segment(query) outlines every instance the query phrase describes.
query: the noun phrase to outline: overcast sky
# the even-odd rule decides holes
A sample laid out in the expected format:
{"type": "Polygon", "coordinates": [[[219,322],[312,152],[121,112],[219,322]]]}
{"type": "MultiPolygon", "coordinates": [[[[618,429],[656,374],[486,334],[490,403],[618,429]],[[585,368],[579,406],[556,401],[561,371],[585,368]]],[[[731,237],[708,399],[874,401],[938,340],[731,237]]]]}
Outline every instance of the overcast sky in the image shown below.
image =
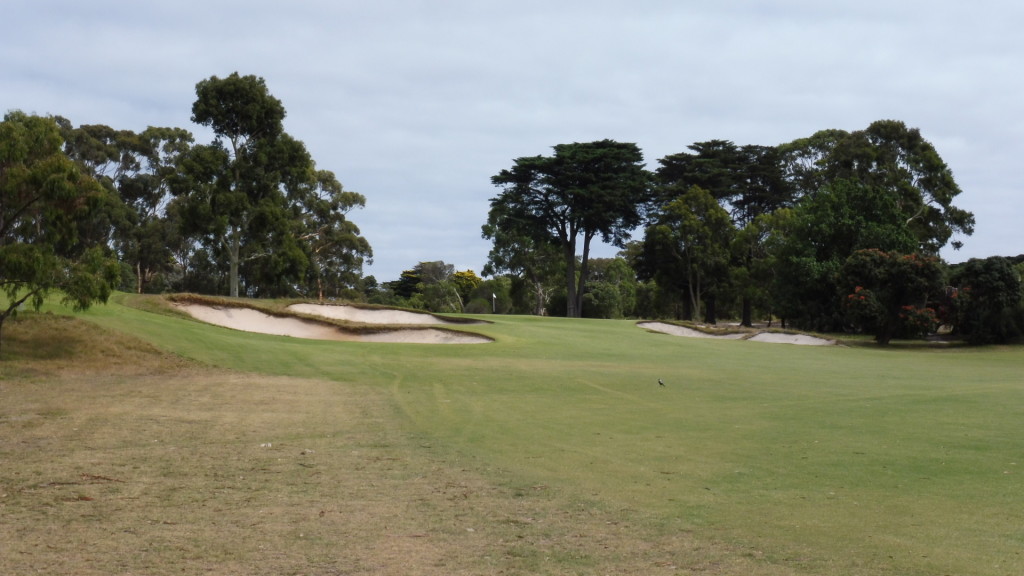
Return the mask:
{"type": "MultiPolygon", "coordinates": [[[[1024,206],[1018,191],[1024,175],[1024,3],[988,0],[762,0],[515,0],[163,0],[3,0],[4,35],[0,42],[0,109],[66,116],[74,125],[95,124],[140,131],[151,125],[188,128],[205,144],[212,137],[189,120],[198,80],[237,73],[262,77],[286,109],[285,130],[306,144],[319,168],[333,171],[346,188],[366,195],[367,207],[349,214],[374,249],[374,264],[364,270],[383,282],[422,261],[440,260],[480,273],[490,246],[479,233],[496,190],[489,179],[519,157],[550,153],[553,144],[611,139],[639,144],[649,165],[698,141],[725,139],[740,144],[776,145],[826,129],[859,130],[880,119],[897,119],[921,130],[951,168],[963,192],[954,204],[976,214],[976,230],[959,252],[943,251],[946,260],[1024,253],[1024,206]]],[[[605,246],[598,256],[615,254],[605,246]]]]}

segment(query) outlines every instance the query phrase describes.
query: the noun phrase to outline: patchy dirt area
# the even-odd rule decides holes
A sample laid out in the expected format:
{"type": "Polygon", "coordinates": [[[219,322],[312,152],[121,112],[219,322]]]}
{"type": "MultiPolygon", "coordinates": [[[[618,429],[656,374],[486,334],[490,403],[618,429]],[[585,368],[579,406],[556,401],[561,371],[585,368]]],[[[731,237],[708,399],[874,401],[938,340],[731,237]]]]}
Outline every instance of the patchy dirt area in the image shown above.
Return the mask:
{"type": "Polygon", "coordinates": [[[727,333],[717,334],[705,332],[677,325],[660,322],[641,322],[636,326],[653,331],[677,336],[722,339],[745,340],[758,342],[779,343],[802,345],[836,345],[835,341],[802,334],[783,333],[775,332],[727,333]]]}

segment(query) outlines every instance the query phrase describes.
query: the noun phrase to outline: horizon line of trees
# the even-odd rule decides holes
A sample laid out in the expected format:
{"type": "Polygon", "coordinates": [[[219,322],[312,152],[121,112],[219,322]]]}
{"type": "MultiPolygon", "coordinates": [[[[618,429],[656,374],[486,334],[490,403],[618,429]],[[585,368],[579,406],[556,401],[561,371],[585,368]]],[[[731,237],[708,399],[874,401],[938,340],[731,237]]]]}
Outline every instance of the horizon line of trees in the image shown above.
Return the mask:
{"type": "Polygon", "coordinates": [[[666,317],[715,323],[723,314],[749,327],[755,318],[780,318],[784,325],[822,332],[859,331],[872,334],[881,344],[897,337],[921,337],[945,323],[974,342],[1005,341],[1024,330],[1021,308],[1020,267],[999,256],[952,269],[939,259],[939,249],[950,244],[957,250],[974,229],[974,215],[953,205],[961,191],[947,165],[920,132],[894,120],[880,120],[859,131],[825,130],[780,146],[738,145],[725,139],[693,143],[686,151],[658,159],[658,169],[646,171],[638,146],[609,140],[557,145],[550,156],[521,157],[491,179],[500,192],[492,198],[482,236],[494,242],[483,275],[506,275],[521,296],[517,311],[583,317],[666,317]],[[597,237],[621,249],[618,259],[590,259],[590,242],[597,237]],[[642,239],[632,240],[631,232],[642,229],[642,239]]]}
{"type": "Polygon", "coordinates": [[[952,204],[960,190],[948,166],[918,131],[893,120],[881,120],[860,131],[825,130],[780,146],[738,145],[724,139],[694,143],[683,152],[661,158],[654,172],[646,168],[638,145],[609,140],[555,145],[551,156],[520,157],[490,180],[501,192],[492,199],[482,235],[494,243],[480,277],[441,262],[421,262],[394,281],[382,283],[361,273],[373,252],[347,213],[365,205],[365,196],[345,189],[332,172],[318,168],[303,144],[283,130],[284,108],[259,77],[234,74],[199,81],[191,120],[212,130],[213,142],[198,145],[187,129],[151,126],[140,133],[11,111],[0,124],[0,288],[6,297],[0,325],[23,305],[39,306],[48,293],[59,292],[78,309],[106,300],[113,289],[143,292],[186,291],[264,297],[339,298],[446,312],[507,312],[591,317],[666,317],[714,323],[725,315],[749,326],[756,317],[816,331],[864,331],[884,343],[895,337],[921,336],[945,323],[975,342],[1006,341],[1022,332],[1020,262],[995,257],[950,268],[937,257],[941,248],[973,233],[974,216],[952,204]],[[590,251],[595,238],[621,248],[618,258],[591,259],[590,251]]]}

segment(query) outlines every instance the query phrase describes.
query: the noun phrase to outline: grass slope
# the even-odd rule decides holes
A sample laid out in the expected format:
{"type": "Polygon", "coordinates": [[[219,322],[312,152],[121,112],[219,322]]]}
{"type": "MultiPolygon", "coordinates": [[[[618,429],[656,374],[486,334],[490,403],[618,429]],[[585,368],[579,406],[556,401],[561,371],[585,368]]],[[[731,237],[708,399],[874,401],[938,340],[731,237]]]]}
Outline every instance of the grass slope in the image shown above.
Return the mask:
{"type": "MultiPolygon", "coordinates": [[[[157,510],[177,511],[168,526],[190,525],[197,534],[214,533],[218,508],[235,527],[236,554],[217,547],[216,542],[176,542],[158,555],[174,568],[237,564],[238,573],[280,570],[319,573],[433,573],[900,574],[1014,574],[1024,572],[1020,495],[1024,450],[1024,352],[1020,348],[883,350],[874,348],[810,347],[682,338],[646,332],[630,322],[489,316],[495,323],[471,327],[497,341],[477,346],[413,345],[317,342],[241,333],[137,308],[159,308],[150,300],[119,294],[113,303],[83,315],[112,334],[128,333],[183,358],[259,377],[196,368],[164,356],[138,386],[130,375],[59,375],[60,397],[30,374],[40,359],[21,359],[7,366],[0,424],[21,439],[0,458],[24,463],[4,477],[2,510],[19,515],[24,534],[37,536],[55,521],[32,518],[39,494],[63,486],[41,478],[48,465],[20,448],[52,433],[66,453],[63,479],[120,493],[139,482],[162,486],[166,494],[133,495],[157,510]],[[174,475],[185,461],[167,449],[148,454],[156,429],[165,430],[176,448],[200,455],[199,479],[181,477],[178,483],[207,495],[200,500],[184,498],[168,486],[159,471],[174,475]],[[248,521],[253,535],[270,537],[275,560],[241,536],[248,521]],[[301,466],[306,448],[316,450],[318,478],[301,466]],[[96,427],[86,439],[68,431],[68,420],[96,427]],[[276,511],[277,523],[247,510],[242,503],[276,511]],[[282,455],[258,446],[284,438],[282,455]],[[133,480],[88,484],[97,477],[133,480]],[[125,438],[106,428],[124,423],[125,438]]],[[[45,504],[65,515],[100,500],[74,501],[80,488],[58,489],[62,496],[45,504]]],[[[108,511],[95,517],[126,520],[123,512],[108,511]]]]}

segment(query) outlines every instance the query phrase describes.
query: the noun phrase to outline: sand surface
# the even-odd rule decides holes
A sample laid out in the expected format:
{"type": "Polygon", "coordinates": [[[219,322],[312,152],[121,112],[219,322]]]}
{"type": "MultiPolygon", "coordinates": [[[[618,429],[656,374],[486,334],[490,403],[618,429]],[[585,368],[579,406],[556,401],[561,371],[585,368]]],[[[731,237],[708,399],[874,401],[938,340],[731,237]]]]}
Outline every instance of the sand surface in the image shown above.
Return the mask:
{"type": "Polygon", "coordinates": [[[770,332],[760,332],[751,336],[744,333],[737,333],[716,335],[676,325],[660,322],[643,322],[636,324],[640,327],[650,330],[678,336],[723,339],[744,339],[757,342],[780,343],[803,345],[835,345],[834,341],[801,334],[790,334],[770,332]]]}
{"type": "Polygon", "coordinates": [[[242,331],[309,339],[343,341],[407,343],[452,344],[485,343],[491,340],[485,337],[467,333],[460,333],[434,329],[406,329],[364,334],[348,332],[338,327],[299,318],[273,316],[257,310],[241,307],[216,307],[194,304],[183,304],[178,307],[200,321],[242,331]]]}
{"type": "Polygon", "coordinates": [[[388,309],[369,309],[345,305],[295,304],[288,307],[288,310],[305,314],[321,316],[328,318],[368,324],[451,324],[444,320],[428,314],[388,309]]]}

